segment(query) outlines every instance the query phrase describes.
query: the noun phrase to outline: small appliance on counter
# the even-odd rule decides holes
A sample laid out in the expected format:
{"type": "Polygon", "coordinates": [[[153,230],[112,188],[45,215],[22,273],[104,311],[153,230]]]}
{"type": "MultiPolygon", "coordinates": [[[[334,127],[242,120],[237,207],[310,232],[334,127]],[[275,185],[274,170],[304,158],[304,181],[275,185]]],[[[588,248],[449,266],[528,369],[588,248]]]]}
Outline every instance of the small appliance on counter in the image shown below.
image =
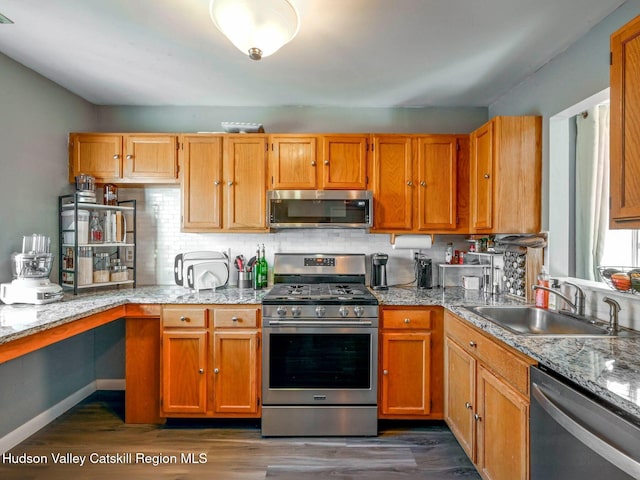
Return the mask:
{"type": "Polygon", "coordinates": [[[23,237],[23,244],[22,253],[12,253],[13,282],[0,284],[0,300],[6,304],[22,303],[33,304],[43,304],[57,301],[63,298],[63,290],[61,286],[50,282],[49,277],[51,270],[54,256],[50,251],[50,237],[37,234],[23,237]]]}
{"type": "Polygon", "coordinates": [[[84,203],[96,203],[95,178],[92,176],[81,173],[75,177],[76,192],[76,196],[79,202],[84,203]]]}
{"type": "Polygon", "coordinates": [[[383,253],[374,253],[371,257],[371,278],[370,285],[373,290],[388,290],[387,277],[387,271],[388,255],[383,253]]]}
{"type": "Polygon", "coordinates": [[[174,278],[177,285],[183,286],[195,290],[199,290],[214,289],[226,286],[229,280],[229,257],[225,252],[209,251],[197,251],[193,252],[187,252],[178,254],[175,258],[174,263],[174,278]]]}
{"type": "Polygon", "coordinates": [[[432,289],[432,260],[424,255],[422,254],[416,254],[414,261],[415,272],[417,288],[420,289],[432,289]]]}

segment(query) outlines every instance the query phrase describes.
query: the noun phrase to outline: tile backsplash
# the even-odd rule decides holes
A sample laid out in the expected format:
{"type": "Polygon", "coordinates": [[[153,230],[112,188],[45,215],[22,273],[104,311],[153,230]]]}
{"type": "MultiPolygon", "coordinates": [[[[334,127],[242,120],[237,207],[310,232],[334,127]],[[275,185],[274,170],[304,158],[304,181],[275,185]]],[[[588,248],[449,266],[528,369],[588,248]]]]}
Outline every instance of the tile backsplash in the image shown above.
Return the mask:
{"type": "MultiPolygon", "coordinates": [[[[267,261],[272,266],[274,252],[363,253],[367,255],[378,252],[387,253],[389,257],[388,270],[388,284],[404,284],[414,281],[413,258],[414,250],[393,250],[389,234],[369,234],[362,230],[338,229],[319,229],[285,230],[272,233],[247,234],[243,233],[185,233],[180,231],[180,189],[175,187],[123,189],[119,190],[120,200],[137,199],[137,230],[138,240],[137,277],[139,285],[174,285],[173,265],[175,256],[181,252],[203,250],[230,251],[231,258],[242,253],[247,259],[255,254],[256,244],[265,244],[267,261]]],[[[466,250],[468,245],[464,236],[443,236],[437,235],[431,248],[420,251],[432,259],[434,274],[438,272],[436,264],[443,262],[447,243],[453,242],[456,249],[466,250]]],[[[236,272],[232,269],[230,283],[235,285],[237,281],[236,272]]]]}

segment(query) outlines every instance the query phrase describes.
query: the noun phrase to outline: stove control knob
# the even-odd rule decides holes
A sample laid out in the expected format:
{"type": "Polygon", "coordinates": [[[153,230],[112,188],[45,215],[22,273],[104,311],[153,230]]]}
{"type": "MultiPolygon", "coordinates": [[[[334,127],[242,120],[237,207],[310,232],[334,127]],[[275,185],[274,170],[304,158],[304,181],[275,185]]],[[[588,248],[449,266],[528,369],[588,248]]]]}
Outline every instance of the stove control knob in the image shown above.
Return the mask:
{"type": "Polygon", "coordinates": [[[356,317],[360,317],[362,316],[364,312],[364,308],[361,306],[357,306],[355,307],[354,308],[354,313],[356,317]]]}
{"type": "Polygon", "coordinates": [[[348,307],[344,306],[341,306],[339,309],[339,313],[341,317],[346,317],[349,315],[349,311],[348,307]]]}
{"type": "Polygon", "coordinates": [[[294,306],[292,307],[291,308],[291,312],[293,317],[298,317],[301,315],[301,311],[302,311],[300,306],[294,306]]]}
{"type": "Polygon", "coordinates": [[[287,310],[286,306],[278,306],[276,310],[277,315],[281,317],[282,317],[286,316],[287,310]]]}
{"type": "Polygon", "coordinates": [[[316,316],[319,317],[323,317],[325,313],[326,310],[324,306],[317,306],[315,309],[316,316]]]}

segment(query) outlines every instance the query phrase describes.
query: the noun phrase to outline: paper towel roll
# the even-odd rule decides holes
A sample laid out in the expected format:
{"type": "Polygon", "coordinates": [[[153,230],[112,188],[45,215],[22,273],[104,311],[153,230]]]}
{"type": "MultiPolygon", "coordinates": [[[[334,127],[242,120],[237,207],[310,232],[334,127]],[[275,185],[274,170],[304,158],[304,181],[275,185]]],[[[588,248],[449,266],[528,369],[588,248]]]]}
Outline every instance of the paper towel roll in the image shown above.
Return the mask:
{"type": "Polygon", "coordinates": [[[395,242],[392,248],[395,249],[426,249],[431,248],[432,244],[432,239],[431,235],[397,235],[395,238],[395,242]]]}

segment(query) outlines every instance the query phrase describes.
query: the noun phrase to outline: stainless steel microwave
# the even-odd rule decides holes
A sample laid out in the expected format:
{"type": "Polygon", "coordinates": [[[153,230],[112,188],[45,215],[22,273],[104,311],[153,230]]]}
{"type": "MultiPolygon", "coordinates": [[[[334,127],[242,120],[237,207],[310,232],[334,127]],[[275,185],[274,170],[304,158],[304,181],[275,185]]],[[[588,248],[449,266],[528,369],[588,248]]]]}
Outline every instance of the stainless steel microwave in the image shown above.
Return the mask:
{"type": "Polygon", "coordinates": [[[267,211],[269,228],[356,228],[367,229],[373,226],[373,197],[371,191],[359,190],[273,190],[267,192],[267,211]]]}

